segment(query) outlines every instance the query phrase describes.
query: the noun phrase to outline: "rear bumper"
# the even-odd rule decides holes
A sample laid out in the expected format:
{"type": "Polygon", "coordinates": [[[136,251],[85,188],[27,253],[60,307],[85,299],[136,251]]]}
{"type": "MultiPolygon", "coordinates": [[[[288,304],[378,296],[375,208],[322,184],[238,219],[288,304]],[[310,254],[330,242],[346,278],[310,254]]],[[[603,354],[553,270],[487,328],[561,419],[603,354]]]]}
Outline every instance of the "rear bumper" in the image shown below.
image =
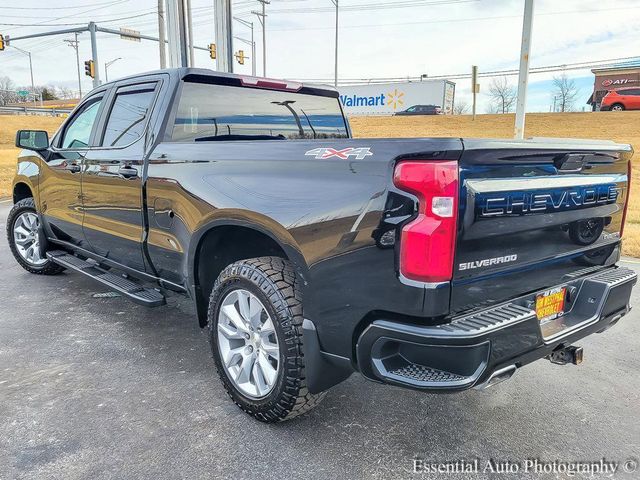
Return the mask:
{"type": "Polygon", "coordinates": [[[534,309],[536,292],[497,306],[453,319],[450,323],[434,326],[422,326],[386,320],[375,320],[359,337],[356,347],[357,360],[362,374],[372,380],[404,387],[428,391],[452,392],[485,385],[497,375],[509,376],[518,368],[548,355],[554,350],[571,344],[595,332],[602,332],[630,311],[629,302],[631,290],[637,279],[635,272],[623,267],[612,267],[590,275],[570,278],[557,286],[568,287],[566,314],[541,328],[534,309]]]}

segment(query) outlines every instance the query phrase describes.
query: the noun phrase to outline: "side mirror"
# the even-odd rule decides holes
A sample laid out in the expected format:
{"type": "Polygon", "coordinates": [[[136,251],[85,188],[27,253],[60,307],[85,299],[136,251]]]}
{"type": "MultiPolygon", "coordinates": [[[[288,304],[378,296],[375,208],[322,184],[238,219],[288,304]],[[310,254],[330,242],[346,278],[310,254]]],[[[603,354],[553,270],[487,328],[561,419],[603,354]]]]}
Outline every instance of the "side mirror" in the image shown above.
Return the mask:
{"type": "Polygon", "coordinates": [[[20,148],[37,151],[46,150],[49,146],[48,134],[46,131],[34,130],[19,130],[16,134],[15,146],[20,148]]]}

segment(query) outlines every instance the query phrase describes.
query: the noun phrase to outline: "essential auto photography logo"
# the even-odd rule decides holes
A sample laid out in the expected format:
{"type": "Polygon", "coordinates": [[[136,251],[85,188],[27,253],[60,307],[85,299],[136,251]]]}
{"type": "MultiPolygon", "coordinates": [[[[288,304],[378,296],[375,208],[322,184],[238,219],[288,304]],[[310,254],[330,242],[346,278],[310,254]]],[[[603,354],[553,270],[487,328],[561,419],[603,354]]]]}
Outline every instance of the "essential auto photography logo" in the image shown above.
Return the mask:
{"type": "Polygon", "coordinates": [[[584,460],[573,461],[551,460],[544,460],[536,458],[531,458],[524,460],[499,460],[491,458],[486,460],[481,459],[459,460],[436,462],[415,458],[413,462],[413,473],[422,474],[446,474],[459,475],[463,478],[468,478],[468,474],[490,474],[510,476],[514,474],[528,474],[534,476],[542,475],[546,477],[550,475],[558,476],[562,478],[585,477],[595,477],[599,476],[608,477],[623,473],[629,474],[634,473],[638,470],[638,459],[630,458],[622,461],[608,460],[604,458],[592,461],[584,460]]]}

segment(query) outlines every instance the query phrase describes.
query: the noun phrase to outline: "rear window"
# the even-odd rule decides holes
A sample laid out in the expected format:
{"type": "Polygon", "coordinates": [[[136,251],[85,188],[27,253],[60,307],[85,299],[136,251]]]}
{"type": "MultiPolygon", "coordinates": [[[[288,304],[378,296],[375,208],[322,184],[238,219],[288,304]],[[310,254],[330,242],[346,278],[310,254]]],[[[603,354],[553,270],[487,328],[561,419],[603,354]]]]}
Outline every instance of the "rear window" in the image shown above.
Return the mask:
{"type": "Polygon", "coordinates": [[[220,85],[184,82],[171,137],[171,141],[198,141],[260,139],[289,139],[342,138],[347,137],[347,131],[340,107],[338,98],[326,97],[299,93],[220,85]]]}

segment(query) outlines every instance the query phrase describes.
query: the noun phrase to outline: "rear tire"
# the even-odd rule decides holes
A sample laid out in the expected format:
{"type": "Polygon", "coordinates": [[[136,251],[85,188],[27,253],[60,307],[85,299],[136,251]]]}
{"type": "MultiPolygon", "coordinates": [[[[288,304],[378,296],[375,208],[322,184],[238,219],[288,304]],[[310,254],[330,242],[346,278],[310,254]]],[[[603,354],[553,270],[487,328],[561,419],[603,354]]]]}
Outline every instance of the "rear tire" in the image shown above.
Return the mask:
{"type": "Polygon", "coordinates": [[[46,275],[55,275],[60,273],[65,269],[50,260],[40,255],[40,242],[38,229],[39,225],[39,220],[33,198],[25,198],[14,205],[7,218],[7,239],[12,253],[17,262],[26,270],[31,273],[46,275]]]}
{"type": "Polygon", "coordinates": [[[302,325],[303,319],[301,295],[296,274],[289,261],[276,257],[260,257],[234,263],[225,268],[216,280],[210,298],[208,313],[209,339],[216,367],[224,388],[233,401],[245,412],[263,422],[272,423],[290,419],[309,411],[321,401],[326,392],[311,394],[307,389],[305,373],[305,362],[302,325]]]}
{"type": "Polygon", "coordinates": [[[625,109],[624,105],[619,103],[618,103],[611,105],[611,111],[624,111],[625,109]]]}

